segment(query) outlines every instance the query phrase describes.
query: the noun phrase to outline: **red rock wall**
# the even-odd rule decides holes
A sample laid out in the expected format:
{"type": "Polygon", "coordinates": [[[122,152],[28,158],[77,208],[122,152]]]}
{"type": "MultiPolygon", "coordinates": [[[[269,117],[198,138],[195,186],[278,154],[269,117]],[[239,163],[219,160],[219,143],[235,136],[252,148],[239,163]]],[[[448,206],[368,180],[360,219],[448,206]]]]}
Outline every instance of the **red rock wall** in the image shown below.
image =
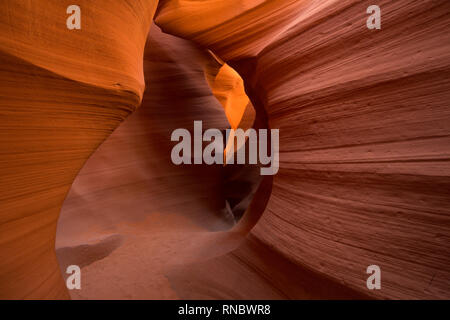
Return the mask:
{"type": "Polygon", "coordinates": [[[244,78],[251,99],[267,111],[270,127],[280,129],[280,171],[274,178],[272,194],[266,210],[252,232],[255,237],[293,263],[332,278],[346,286],[378,298],[448,298],[450,214],[448,149],[450,145],[449,134],[449,87],[450,43],[443,38],[450,28],[448,1],[378,1],[382,11],[382,30],[366,29],[366,9],[371,3],[364,1],[267,1],[251,10],[241,12],[212,26],[193,22],[197,29],[185,31],[182,25],[192,22],[183,7],[175,8],[175,2],[161,5],[155,21],[165,30],[189,38],[210,49],[237,69],[244,78]],[[365,286],[367,265],[378,264],[382,271],[382,291],[368,291],[365,286]]]}

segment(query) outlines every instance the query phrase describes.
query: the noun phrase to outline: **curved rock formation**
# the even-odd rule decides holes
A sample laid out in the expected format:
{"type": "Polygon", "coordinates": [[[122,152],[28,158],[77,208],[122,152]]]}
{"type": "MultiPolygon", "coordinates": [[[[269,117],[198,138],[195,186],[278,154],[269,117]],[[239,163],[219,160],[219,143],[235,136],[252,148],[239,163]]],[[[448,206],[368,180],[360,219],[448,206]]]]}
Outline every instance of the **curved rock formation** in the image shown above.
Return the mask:
{"type": "Polygon", "coordinates": [[[44,5],[27,1],[1,2],[0,65],[0,164],[0,298],[68,298],[54,252],[57,218],[67,193],[57,230],[57,254],[62,274],[69,263],[82,266],[82,290],[70,292],[72,298],[154,298],[301,299],[316,298],[450,299],[450,197],[449,158],[450,44],[444,36],[450,32],[449,1],[381,0],[382,30],[368,30],[366,24],[368,2],[353,0],[208,0],[204,1],[142,0],[124,1],[103,7],[102,1],[79,0],[83,13],[83,29],[75,32],[65,29],[65,1],[52,1],[44,5]],[[203,120],[205,128],[275,128],[280,130],[280,169],[277,175],[260,179],[255,166],[172,165],[170,133],[177,128],[191,129],[194,120],[203,120]],[[382,290],[366,289],[366,267],[375,263],[382,271],[382,290]],[[158,28],[151,28],[143,57],[145,41],[155,9],[158,28]],[[142,103],[142,105],[115,131],[119,124],[142,103]],[[242,93],[242,84],[250,101],[242,93]]]}
{"type": "Polygon", "coordinates": [[[164,30],[192,40],[209,49],[234,67],[243,77],[252,102],[267,110],[270,127],[280,129],[280,171],[274,178],[272,194],[266,210],[251,234],[291,262],[330,277],[353,289],[377,298],[448,298],[450,213],[448,148],[450,144],[448,122],[450,43],[442,38],[450,29],[447,13],[450,9],[448,1],[378,1],[383,13],[382,31],[368,30],[365,25],[367,4],[360,1],[255,1],[253,9],[234,12],[230,3],[228,20],[199,22],[186,14],[186,8],[170,1],[160,5],[156,21],[164,30]],[[368,291],[365,286],[367,265],[378,264],[383,271],[383,290],[368,291]]]}
{"type": "Polygon", "coordinates": [[[124,119],[139,106],[144,89],[142,59],[145,42],[157,2],[144,0],[110,3],[81,0],[77,2],[83,9],[83,28],[75,32],[66,28],[66,1],[51,1],[47,3],[20,0],[15,2],[5,1],[0,2],[0,62],[0,105],[0,163],[0,298],[67,298],[68,294],[60,273],[54,250],[57,219],[65,197],[74,179],[88,157],[119,124],[124,119]]]}
{"type": "MultiPolygon", "coordinates": [[[[223,104],[214,95],[206,79],[210,65],[216,61],[208,52],[200,50],[190,42],[160,32],[157,27],[152,27],[146,45],[144,64],[147,85],[142,104],[96,151],[77,176],[62,209],[58,227],[56,248],[62,272],[71,264],[82,266],[82,290],[71,292],[72,298],[81,299],[87,298],[116,299],[129,298],[138,299],[183,298],[184,296],[173,290],[167,278],[167,272],[179,264],[199,263],[228,252],[242,241],[244,232],[226,232],[235,224],[233,211],[242,215],[256,191],[259,171],[247,166],[228,169],[222,166],[194,165],[175,166],[170,159],[171,149],[175,142],[170,142],[172,132],[179,127],[193,130],[193,121],[203,120],[203,128],[217,128],[224,130],[229,126],[223,104]],[[226,207],[225,200],[231,204],[226,207]],[[191,58],[186,61],[186,54],[191,58]]],[[[236,86],[229,86],[229,81],[221,81],[219,77],[212,86],[231,99],[236,86]]],[[[242,224],[248,228],[255,223],[255,219],[246,219],[242,224]]],[[[249,216],[262,211],[257,208],[249,211],[249,216]]]]}

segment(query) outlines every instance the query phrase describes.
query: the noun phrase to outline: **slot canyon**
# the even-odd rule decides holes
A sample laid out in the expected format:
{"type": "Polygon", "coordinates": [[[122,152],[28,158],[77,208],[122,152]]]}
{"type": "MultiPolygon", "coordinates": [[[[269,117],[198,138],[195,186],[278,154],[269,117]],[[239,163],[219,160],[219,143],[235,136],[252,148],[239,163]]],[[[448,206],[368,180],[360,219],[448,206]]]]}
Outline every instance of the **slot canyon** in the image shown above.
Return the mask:
{"type": "MultiPolygon", "coordinates": [[[[446,0],[381,0],[373,2],[362,0],[69,0],[0,0],[0,299],[450,299],[450,38],[450,2],[446,0]],[[279,129],[279,171],[274,175],[260,175],[261,164],[173,164],[171,133],[181,127],[193,132],[194,121],[202,121],[203,129],[279,129]],[[374,3],[381,7],[381,30],[368,30],[366,8],[374,3]],[[81,269],[81,290],[68,290],[66,267],[77,264],[81,269]],[[381,268],[381,290],[368,290],[366,268],[374,264],[381,268]],[[66,8],[75,4],[81,8],[81,29],[68,30],[66,8]]],[[[223,149],[225,158],[248,146],[248,142],[223,149]]]]}

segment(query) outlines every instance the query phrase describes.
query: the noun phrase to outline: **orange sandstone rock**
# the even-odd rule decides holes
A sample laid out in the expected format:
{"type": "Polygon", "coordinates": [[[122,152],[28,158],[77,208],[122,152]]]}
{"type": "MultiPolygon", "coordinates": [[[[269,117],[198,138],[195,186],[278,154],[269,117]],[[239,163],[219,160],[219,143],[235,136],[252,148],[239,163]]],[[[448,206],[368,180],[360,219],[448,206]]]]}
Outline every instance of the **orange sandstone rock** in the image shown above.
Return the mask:
{"type": "Polygon", "coordinates": [[[38,298],[42,299],[67,298],[68,294],[60,273],[54,250],[57,219],[65,197],[74,179],[88,157],[121,122],[139,106],[144,89],[142,65],[143,49],[157,1],[140,0],[115,2],[79,0],[79,4],[83,11],[83,25],[81,30],[68,30],[66,26],[66,9],[70,1],[19,1],[4,1],[0,3],[0,80],[0,164],[0,298],[17,299],[38,298]]]}

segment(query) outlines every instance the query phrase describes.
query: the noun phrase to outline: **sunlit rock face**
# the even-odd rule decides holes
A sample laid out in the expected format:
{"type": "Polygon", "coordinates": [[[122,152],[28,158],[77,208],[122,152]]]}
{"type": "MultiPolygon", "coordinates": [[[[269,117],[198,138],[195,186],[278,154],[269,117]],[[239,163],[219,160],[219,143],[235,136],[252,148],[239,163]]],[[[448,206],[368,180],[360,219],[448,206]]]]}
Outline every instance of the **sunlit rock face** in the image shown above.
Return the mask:
{"type": "Polygon", "coordinates": [[[84,9],[84,28],[78,32],[70,32],[66,27],[68,1],[19,1],[0,2],[0,80],[0,246],[0,298],[67,298],[68,294],[60,273],[54,250],[57,220],[65,197],[74,179],[88,157],[119,124],[124,119],[139,106],[144,89],[142,61],[145,42],[157,1],[139,0],[131,3],[121,2],[91,1],[81,0],[76,2],[84,9]]]}
{"type": "Polygon", "coordinates": [[[44,3],[20,1],[0,3],[0,154],[0,298],[147,299],[253,299],[450,298],[450,198],[449,157],[450,43],[444,36],[450,32],[449,1],[378,0],[382,13],[382,30],[367,30],[366,23],[368,2],[352,0],[208,0],[204,1],[142,0],[109,2],[78,0],[83,12],[83,29],[70,33],[65,27],[67,0],[44,3]],[[280,130],[280,168],[277,176],[260,177],[258,166],[174,165],[171,160],[171,132],[177,128],[193,129],[193,120],[202,120],[205,128],[272,128],[280,130]],[[82,269],[82,290],[67,291],[64,284],[65,268],[74,263],[82,269]],[[382,271],[382,290],[367,290],[367,266],[378,265],[382,271]]]}
{"type": "Polygon", "coordinates": [[[317,11],[337,1],[325,1],[325,4],[319,4],[319,1],[279,0],[275,1],[267,0],[207,0],[201,2],[187,1],[161,0],[159,6],[155,21],[165,32],[184,38],[190,39],[211,50],[226,62],[255,56],[274,39],[295,23],[300,17],[300,10],[308,6],[307,11],[317,11]]]}

